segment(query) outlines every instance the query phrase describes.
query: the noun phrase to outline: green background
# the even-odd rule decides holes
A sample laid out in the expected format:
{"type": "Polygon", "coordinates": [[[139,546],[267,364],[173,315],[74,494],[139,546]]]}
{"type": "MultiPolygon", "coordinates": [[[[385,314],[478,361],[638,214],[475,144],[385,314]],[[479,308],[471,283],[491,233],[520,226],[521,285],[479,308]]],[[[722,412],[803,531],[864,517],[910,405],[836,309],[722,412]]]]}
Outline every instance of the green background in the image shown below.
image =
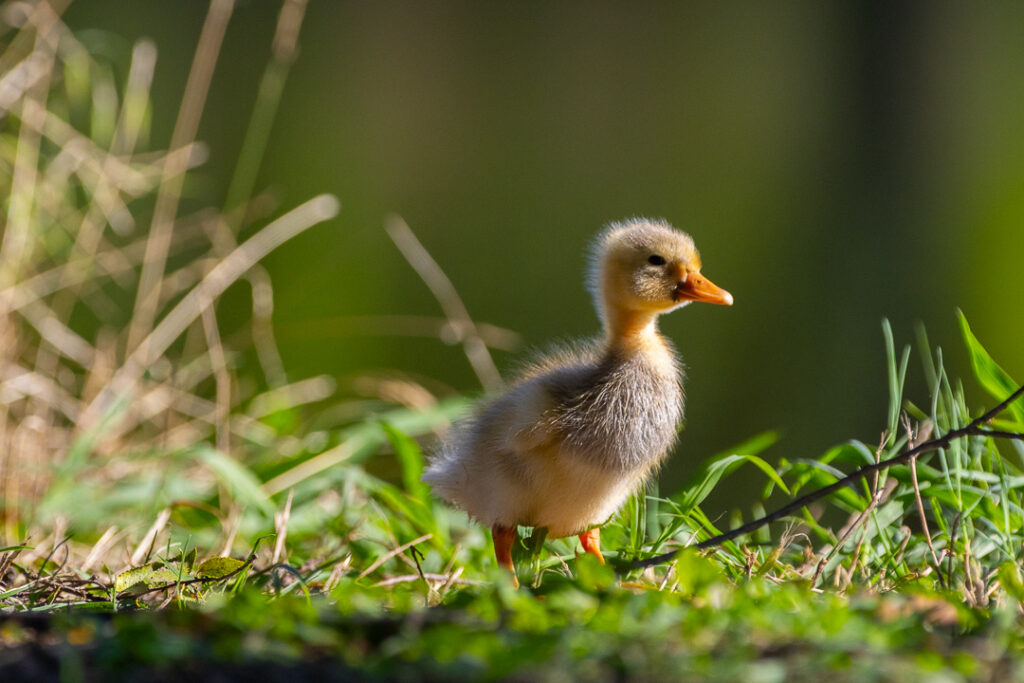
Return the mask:
{"type": "MultiPolygon", "coordinates": [[[[784,437],[774,454],[809,458],[847,437],[875,443],[886,419],[885,359],[879,320],[891,318],[899,343],[911,341],[918,319],[966,375],[953,312],[962,307],[983,343],[1018,381],[1023,375],[1024,250],[1024,5],[1012,3],[960,6],[917,3],[648,4],[570,3],[389,3],[312,1],[257,186],[272,189],[283,211],[322,191],[340,197],[342,213],[277,250],[267,262],[275,283],[277,336],[291,379],[324,373],[338,377],[341,396],[353,394],[352,380],[365,370],[395,369],[463,393],[480,391],[460,349],[433,339],[369,336],[350,316],[398,314],[439,315],[439,307],[386,236],[381,223],[389,211],[401,214],[454,282],[474,319],[517,330],[526,344],[519,354],[495,354],[499,367],[508,372],[531,347],[595,333],[597,322],[583,284],[585,245],[606,221],[636,215],[661,216],[695,236],[708,276],[735,295],[735,307],[692,306],[665,319],[662,327],[684,356],[687,368],[687,424],[662,486],[674,491],[701,460],[765,428],[780,429],[784,437]]],[[[190,176],[184,210],[222,203],[270,48],[279,2],[256,0],[236,6],[198,136],[210,146],[210,162],[190,176]]],[[[64,15],[72,28],[104,46],[126,69],[131,42],[149,36],[158,46],[151,147],[166,147],[206,8],[206,3],[80,0],[64,15]]],[[[227,297],[218,311],[225,322],[246,320],[245,296],[227,297]]],[[[923,400],[916,363],[907,396],[923,400]]]]}

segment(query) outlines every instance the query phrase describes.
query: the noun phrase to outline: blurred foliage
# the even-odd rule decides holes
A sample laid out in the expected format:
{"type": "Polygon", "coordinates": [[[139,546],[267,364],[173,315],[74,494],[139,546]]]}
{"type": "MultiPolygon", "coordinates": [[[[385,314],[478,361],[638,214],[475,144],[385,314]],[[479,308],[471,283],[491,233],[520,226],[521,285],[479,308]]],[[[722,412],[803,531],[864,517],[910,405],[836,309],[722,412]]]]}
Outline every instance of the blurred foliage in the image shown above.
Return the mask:
{"type": "MultiPolygon", "coordinates": [[[[1024,673],[1019,655],[1023,644],[1015,615],[1003,609],[987,614],[957,606],[931,593],[819,595],[797,584],[775,585],[760,577],[737,585],[726,580],[706,559],[686,554],[679,562],[694,576],[699,564],[707,576],[690,594],[588,587],[581,582],[562,584],[541,599],[502,583],[478,589],[443,607],[423,609],[416,591],[405,589],[373,591],[346,580],[326,598],[311,603],[294,594],[270,600],[257,590],[247,590],[197,609],[169,610],[156,614],[120,613],[107,620],[76,614],[62,616],[56,644],[31,656],[37,669],[48,665],[66,672],[78,670],[108,680],[169,680],[175,675],[200,680],[257,676],[262,680],[538,680],[815,681],[826,675],[836,681],[893,680],[1015,680],[1024,673]]],[[[37,621],[7,618],[0,627],[0,635],[9,653],[26,650],[37,621]]]]}
{"type": "MultiPolygon", "coordinates": [[[[11,588],[0,592],[0,600],[15,614],[47,612],[65,615],[52,624],[60,644],[32,650],[41,623],[14,615],[0,622],[0,633],[17,667],[59,659],[57,670],[159,676],[172,668],[201,676],[244,675],[257,666],[281,675],[404,678],[420,680],[531,679],[819,680],[825,673],[839,680],[944,680],[1011,679],[1024,674],[1024,579],[1021,571],[1024,518],[1019,492],[1024,483],[1024,426],[1007,410],[991,424],[1019,435],[1006,441],[1014,453],[1004,458],[992,437],[962,438],[909,466],[897,466],[829,498],[829,511],[819,507],[703,553],[683,548],[670,563],[638,571],[630,562],[718,533],[700,504],[743,462],[756,464],[767,480],[762,499],[747,505],[757,517],[779,487],[794,494],[835,481],[842,465],[854,468],[902,451],[916,430],[883,442],[876,450],[852,440],[813,460],[785,460],[777,473],[755,455],[776,442],[773,434],[762,434],[712,459],[680,494],[667,498],[639,495],[603,530],[609,566],[579,552],[573,539],[526,538],[516,558],[526,588],[515,589],[505,571],[495,566],[484,530],[432,498],[419,481],[423,453],[397,416],[371,424],[400,472],[397,484],[368,474],[369,460],[344,462],[297,487],[273,526],[257,504],[249,505],[263,525],[243,524],[239,533],[257,541],[247,560],[210,556],[190,544],[218,526],[215,517],[174,520],[161,550],[147,563],[120,573],[109,587],[51,556],[27,566],[18,559],[29,547],[5,549],[0,564],[11,588]],[[125,612],[126,607],[178,605],[156,614],[125,612]],[[329,490],[338,490],[343,499],[325,510],[322,500],[329,490]],[[274,533],[288,544],[268,555],[274,533]],[[107,619],[85,615],[97,610],[115,614],[107,619]],[[828,519],[847,516],[838,530],[828,519]]],[[[930,353],[925,370],[934,381],[929,414],[904,401],[905,409],[940,435],[970,420],[961,388],[930,353]]],[[[978,358],[990,357],[964,322],[964,341],[978,358]]],[[[976,365],[980,384],[1001,376],[994,362],[976,365]]],[[[893,348],[891,377],[901,377],[893,348]]],[[[245,472],[257,488],[265,475],[245,472]]],[[[903,395],[902,379],[893,390],[894,401],[903,395]]],[[[244,498],[245,487],[228,488],[244,498]]]]}
{"type": "MultiPolygon", "coordinates": [[[[846,488],[778,524],[699,553],[684,548],[932,435],[947,434],[1014,389],[1021,361],[981,345],[998,321],[1000,352],[1021,324],[991,292],[965,304],[982,335],[957,319],[973,383],[918,329],[919,374],[885,321],[885,383],[870,367],[865,320],[959,302],[969,282],[1004,276],[995,263],[1019,253],[1012,182],[979,243],[967,248],[952,192],[915,214],[911,209],[959,176],[944,175],[886,212],[873,193],[940,168],[929,149],[904,137],[915,117],[888,123],[864,101],[895,91],[891,49],[861,68],[861,107],[846,111],[830,73],[864,45],[890,45],[868,11],[795,5],[738,19],[727,9],[663,7],[647,18],[606,7],[583,23],[573,6],[545,7],[543,31],[525,6],[466,7],[450,16],[431,6],[406,7],[407,15],[378,5],[312,4],[301,59],[296,48],[304,2],[149,5],[112,13],[106,3],[24,3],[2,4],[0,182],[8,195],[0,254],[0,490],[4,539],[0,552],[0,662],[25,679],[40,669],[69,681],[95,675],[153,680],[189,675],[423,678],[819,680],[1020,678],[1022,667],[1024,410],[1018,401],[991,423],[1010,437],[973,436],[846,488]],[[576,542],[525,529],[514,553],[525,588],[515,591],[482,529],[433,498],[420,479],[426,450],[469,408],[468,340],[510,350],[517,335],[495,326],[429,316],[426,290],[383,244],[378,219],[397,207],[452,266],[469,310],[538,338],[592,329],[580,290],[580,244],[603,220],[642,211],[716,227],[696,235],[720,279],[751,306],[739,317],[687,310],[683,350],[693,358],[686,446],[699,466],[673,476],[685,485],[638,493],[603,531],[608,567],[578,553],[576,542]],[[200,101],[178,35],[217,43],[194,67],[212,78],[207,111],[178,104],[200,101]],[[794,420],[829,438],[883,426],[878,444],[852,439],[811,458],[794,420]],[[343,239],[307,227],[334,214],[337,203],[308,193],[335,176],[346,204],[343,239]],[[641,570],[633,562],[677,549],[673,562],[641,570]],[[157,37],[133,44],[138,20],[157,37]],[[374,344],[328,338],[383,334],[374,344]],[[847,37],[845,12],[863,21],[847,37]],[[740,444],[721,451],[722,433],[740,444]]],[[[885,31],[907,30],[913,15],[895,8],[885,31]]],[[[953,10],[936,10],[933,36],[957,22],[953,10]]],[[[1020,50],[997,41],[959,48],[981,53],[1020,50]]],[[[1002,180],[1018,177],[1010,158],[1002,180]]],[[[995,14],[978,25],[1003,26],[995,14]]]]}
{"type": "MultiPolygon", "coordinates": [[[[437,342],[436,334],[395,324],[396,315],[437,316],[440,310],[381,230],[385,214],[400,212],[452,279],[475,319],[519,331],[525,343],[513,354],[497,353],[498,366],[509,370],[529,347],[597,333],[597,321],[583,286],[585,245],[605,222],[633,215],[661,216],[694,235],[710,277],[737,296],[733,310],[689,307],[661,323],[687,361],[687,427],[662,479],[665,491],[677,491],[708,456],[750,434],[776,428],[795,452],[820,451],[842,433],[873,441],[886,386],[873,380],[885,365],[873,332],[883,316],[901,330],[925,319],[936,341],[953,350],[957,331],[949,313],[960,306],[1011,374],[1024,377],[1024,318],[1005,314],[1013,292],[1023,291],[1024,148],[1019,81],[1024,45],[1013,28],[1024,23],[1024,6],[799,2],[742,8],[713,3],[652,2],[641,12],[627,5],[578,3],[343,3],[311,2],[258,181],[291,205],[318,191],[335,192],[346,208],[336,220],[285,245],[266,262],[275,280],[277,330],[286,368],[299,377],[326,373],[340,378],[340,395],[363,393],[351,380],[372,368],[391,368],[472,394],[479,386],[456,346],[437,342]]],[[[239,3],[231,21],[198,136],[211,147],[211,161],[187,184],[189,205],[223,202],[266,58],[278,2],[239,3]]],[[[207,2],[180,0],[174,3],[72,2],[66,21],[121,57],[136,37],[151,37],[161,52],[154,87],[153,130],[157,140],[169,136],[207,2]]],[[[730,490],[756,496],[754,470],[730,490]]],[[[968,371],[965,357],[955,353],[946,363],[960,376],[968,371]]],[[[247,315],[241,306],[225,320],[239,323],[247,315]]]]}

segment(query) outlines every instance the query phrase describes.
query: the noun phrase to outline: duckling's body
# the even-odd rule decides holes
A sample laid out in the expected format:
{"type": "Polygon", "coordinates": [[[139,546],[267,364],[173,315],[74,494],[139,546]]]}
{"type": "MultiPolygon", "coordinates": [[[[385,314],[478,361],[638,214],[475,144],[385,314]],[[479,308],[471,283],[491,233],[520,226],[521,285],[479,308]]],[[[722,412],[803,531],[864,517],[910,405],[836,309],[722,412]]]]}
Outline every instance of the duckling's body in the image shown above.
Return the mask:
{"type": "Polygon", "coordinates": [[[637,219],[609,226],[598,238],[591,265],[590,284],[605,331],[604,339],[581,349],[559,351],[535,363],[504,393],[457,427],[423,477],[437,493],[492,529],[498,561],[513,570],[510,553],[517,525],[547,527],[549,536],[555,538],[578,534],[585,550],[601,558],[598,529],[657,468],[671,449],[684,411],[680,367],[671,345],[656,331],[657,316],[695,300],[731,305],[733,297],[700,275],[700,259],[690,237],[663,222],[637,219]]]}
{"type": "Polygon", "coordinates": [[[667,455],[683,413],[683,394],[673,352],[659,335],[656,343],[662,348],[641,353],[600,347],[558,354],[543,360],[502,396],[485,407],[478,416],[458,426],[458,433],[447,443],[440,459],[434,462],[426,477],[440,496],[462,508],[483,525],[547,527],[550,538],[579,534],[606,521],[667,455]]]}

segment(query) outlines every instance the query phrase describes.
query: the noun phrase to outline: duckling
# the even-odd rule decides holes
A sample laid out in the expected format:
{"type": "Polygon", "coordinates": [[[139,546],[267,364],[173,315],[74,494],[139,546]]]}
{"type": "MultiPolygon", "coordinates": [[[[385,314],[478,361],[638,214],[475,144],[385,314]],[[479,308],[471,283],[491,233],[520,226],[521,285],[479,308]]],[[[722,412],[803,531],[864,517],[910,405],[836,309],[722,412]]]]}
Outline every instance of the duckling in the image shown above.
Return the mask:
{"type": "Polygon", "coordinates": [[[600,527],[655,473],[674,443],[684,407],[681,367],[671,344],[657,331],[657,316],[698,301],[731,306],[734,297],[701,274],[701,259],[690,236],[659,220],[633,219],[610,224],[596,238],[591,254],[588,283],[604,330],[603,339],[575,348],[562,349],[533,363],[508,390],[456,425],[422,477],[435,493],[492,530],[496,561],[516,575],[510,551],[517,539],[517,526],[546,527],[550,539],[578,535],[583,550],[604,562],[600,547],[600,527]]]}

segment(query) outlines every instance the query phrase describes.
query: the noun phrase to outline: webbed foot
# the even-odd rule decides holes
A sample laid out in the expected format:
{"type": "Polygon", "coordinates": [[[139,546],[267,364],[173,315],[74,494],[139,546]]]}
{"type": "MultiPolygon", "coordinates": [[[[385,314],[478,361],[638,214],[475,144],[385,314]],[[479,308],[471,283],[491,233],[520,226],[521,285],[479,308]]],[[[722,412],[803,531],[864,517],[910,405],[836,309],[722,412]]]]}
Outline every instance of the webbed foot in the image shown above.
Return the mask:
{"type": "Polygon", "coordinates": [[[595,527],[579,534],[579,539],[585,552],[595,556],[602,564],[606,563],[600,549],[600,527],[595,527]]]}

